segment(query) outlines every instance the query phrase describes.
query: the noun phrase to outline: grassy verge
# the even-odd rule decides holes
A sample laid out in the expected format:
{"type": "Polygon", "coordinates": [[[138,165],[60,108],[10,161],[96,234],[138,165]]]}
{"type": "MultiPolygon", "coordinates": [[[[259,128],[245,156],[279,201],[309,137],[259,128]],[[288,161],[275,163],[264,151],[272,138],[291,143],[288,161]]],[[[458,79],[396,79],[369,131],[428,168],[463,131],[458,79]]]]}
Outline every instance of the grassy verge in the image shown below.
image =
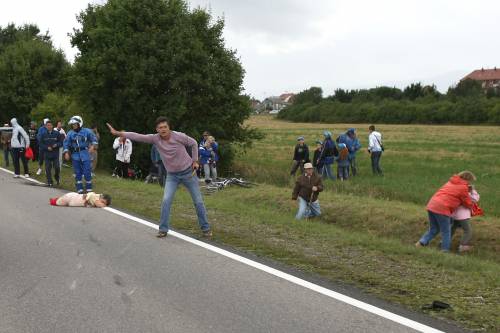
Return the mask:
{"type": "MultiPolygon", "coordinates": [[[[340,191],[326,191],[321,196],[322,207],[325,214],[321,219],[299,222],[293,220],[296,206],[290,199],[290,189],[283,187],[263,184],[253,189],[231,188],[205,198],[214,232],[214,240],[257,255],[270,257],[308,272],[314,272],[332,281],[340,281],[355,285],[370,293],[420,312],[421,306],[438,299],[452,304],[454,310],[429,314],[448,320],[452,320],[467,328],[490,331],[498,331],[500,326],[500,261],[496,256],[498,249],[485,248],[471,256],[460,256],[441,253],[433,248],[418,250],[412,246],[417,236],[425,229],[425,218],[420,205],[409,202],[384,200],[367,197],[362,200],[354,194],[346,195],[340,191]],[[407,235],[401,239],[393,235],[407,235]]],[[[136,181],[125,181],[116,179],[103,172],[98,172],[94,184],[97,191],[112,193],[115,207],[126,209],[155,220],[159,218],[162,191],[160,187],[136,181]]],[[[188,192],[179,190],[175,199],[172,214],[172,224],[174,228],[199,235],[195,213],[188,192]]],[[[484,228],[475,228],[484,238],[500,234],[497,220],[484,222],[484,228]]],[[[70,169],[63,169],[63,187],[73,191],[73,182],[70,169]]]]}

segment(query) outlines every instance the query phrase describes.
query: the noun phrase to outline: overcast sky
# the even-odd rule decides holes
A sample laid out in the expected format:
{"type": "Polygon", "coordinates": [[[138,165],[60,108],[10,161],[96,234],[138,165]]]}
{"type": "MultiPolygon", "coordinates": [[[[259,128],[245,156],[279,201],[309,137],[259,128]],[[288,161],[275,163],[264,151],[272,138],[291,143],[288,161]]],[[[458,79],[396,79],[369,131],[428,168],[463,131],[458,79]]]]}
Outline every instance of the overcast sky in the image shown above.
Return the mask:
{"type": "MultiPolygon", "coordinates": [[[[363,88],[385,85],[402,87],[412,82],[434,83],[443,91],[473,69],[500,67],[500,0],[376,0],[190,0],[191,7],[209,8],[214,16],[224,16],[226,23],[225,37],[227,46],[236,50],[246,71],[245,84],[246,93],[261,99],[266,96],[278,95],[284,92],[298,92],[314,85],[322,87],[326,95],[331,94],[335,88],[363,88]]],[[[4,26],[8,23],[36,23],[43,31],[48,30],[53,37],[56,46],[64,50],[71,61],[78,50],[71,49],[67,35],[77,24],[75,15],[87,6],[88,0],[3,0],[0,12],[0,25],[4,26]]],[[[104,0],[91,0],[100,3],[104,0]]]]}

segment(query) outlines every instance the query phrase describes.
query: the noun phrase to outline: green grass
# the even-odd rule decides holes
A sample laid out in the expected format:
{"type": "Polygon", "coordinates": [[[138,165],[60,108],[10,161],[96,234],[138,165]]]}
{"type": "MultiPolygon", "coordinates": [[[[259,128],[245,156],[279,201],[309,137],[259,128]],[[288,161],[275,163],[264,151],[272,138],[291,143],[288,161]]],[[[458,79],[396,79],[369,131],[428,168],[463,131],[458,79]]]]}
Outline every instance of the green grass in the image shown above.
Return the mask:
{"type": "MultiPolygon", "coordinates": [[[[295,136],[303,133],[311,141],[323,127],[337,129],[348,125],[293,124],[264,118],[255,118],[250,122],[264,131],[266,138],[244,154],[240,154],[236,163],[238,169],[262,183],[254,189],[231,188],[205,198],[214,233],[214,240],[257,255],[269,257],[307,272],[319,274],[329,280],[352,284],[370,293],[417,311],[422,311],[421,306],[440,299],[454,306],[452,311],[428,312],[433,316],[458,322],[463,327],[494,332],[500,330],[500,264],[498,238],[500,234],[500,218],[495,203],[498,179],[492,170],[496,167],[499,146],[494,143],[500,132],[497,128],[475,127],[428,127],[394,126],[382,127],[389,148],[382,161],[386,174],[384,178],[370,177],[367,156],[359,156],[361,175],[354,181],[341,184],[328,182],[320,198],[324,215],[319,219],[297,222],[293,219],[297,204],[291,200],[290,179],[287,175],[295,136]],[[480,177],[477,186],[482,196],[482,204],[489,215],[474,222],[475,251],[467,256],[440,253],[436,240],[430,248],[416,250],[413,245],[427,227],[425,204],[431,194],[454,172],[465,168],[470,169],[480,177]],[[469,155],[472,145],[484,153],[482,165],[469,155]],[[462,150],[456,142],[461,135],[474,138],[462,150]],[[433,148],[432,140],[436,140],[444,148],[433,148]],[[489,145],[481,144],[484,139],[489,145]],[[407,143],[411,139],[415,144],[407,143]]],[[[110,192],[113,196],[113,204],[154,220],[159,218],[162,191],[159,186],[115,179],[104,172],[98,172],[94,185],[99,192],[110,192]]],[[[195,212],[188,194],[184,189],[177,192],[172,211],[172,227],[199,236],[195,212]]],[[[70,169],[64,169],[64,187],[73,191],[70,169]]]]}

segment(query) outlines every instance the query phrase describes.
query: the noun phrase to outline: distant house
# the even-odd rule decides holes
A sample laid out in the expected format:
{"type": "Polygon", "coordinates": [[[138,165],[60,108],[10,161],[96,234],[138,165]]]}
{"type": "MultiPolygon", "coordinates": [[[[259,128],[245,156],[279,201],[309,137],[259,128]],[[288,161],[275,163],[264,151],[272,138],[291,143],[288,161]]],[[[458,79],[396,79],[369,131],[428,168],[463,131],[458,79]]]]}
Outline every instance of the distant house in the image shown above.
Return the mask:
{"type": "Polygon", "coordinates": [[[279,96],[281,100],[282,100],[287,103],[293,103],[293,100],[295,96],[295,94],[291,93],[284,93],[279,96]]]}
{"type": "Polygon", "coordinates": [[[262,103],[263,108],[271,114],[275,114],[279,113],[282,109],[289,105],[293,104],[293,98],[295,94],[290,93],[286,93],[279,96],[274,96],[266,98],[262,103]]]}
{"type": "Polygon", "coordinates": [[[254,98],[251,98],[250,100],[251,108],[254,113],[260,113],[262,110],[263,109],[262,104],[260,101],[254,98]]]}
{"type": "Polygon", "coordinates": [[[495,68],[493,69],[485,69],[475,70],[466,76],[461,80],[470,79],[480,81],[482,85],[483,89],[496,88],[496,89],[500,88],[500,69],[495,68]]]}

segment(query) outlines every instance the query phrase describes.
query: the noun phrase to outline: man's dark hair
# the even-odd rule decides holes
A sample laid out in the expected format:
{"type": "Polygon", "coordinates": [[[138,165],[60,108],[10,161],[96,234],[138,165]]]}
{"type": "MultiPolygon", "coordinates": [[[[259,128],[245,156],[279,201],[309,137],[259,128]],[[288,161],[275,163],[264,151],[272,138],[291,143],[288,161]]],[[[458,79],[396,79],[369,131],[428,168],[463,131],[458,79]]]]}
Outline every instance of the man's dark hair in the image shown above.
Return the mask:
{"type": "Polygon", "coordinates": [[[53,124],[51,120],[47,120],[45,123],[45,125],[50,124],[48,123],[53,124]]]}
{"type": "Polygon", "coordinates": [[[369,128],[370,131],[375,131],[375,126],[374,125],[370,125],[369,128]]]}
{"type": "Polygon", "coordinates": [[[161,123],[165,122],[169,125],[170,125],[169,121],[166,117],[162,116],[158,117],[155,121],[155,127],[159,125],[161,123]]]}
{"type": "Polygon", "coordinates": [[[110,206],[111,204],[111,200],[112,202],[111,196],[108,194],[102,194],[100,198],[104,200],[106,200],[107,204],[107,206],[110,206]]]}

